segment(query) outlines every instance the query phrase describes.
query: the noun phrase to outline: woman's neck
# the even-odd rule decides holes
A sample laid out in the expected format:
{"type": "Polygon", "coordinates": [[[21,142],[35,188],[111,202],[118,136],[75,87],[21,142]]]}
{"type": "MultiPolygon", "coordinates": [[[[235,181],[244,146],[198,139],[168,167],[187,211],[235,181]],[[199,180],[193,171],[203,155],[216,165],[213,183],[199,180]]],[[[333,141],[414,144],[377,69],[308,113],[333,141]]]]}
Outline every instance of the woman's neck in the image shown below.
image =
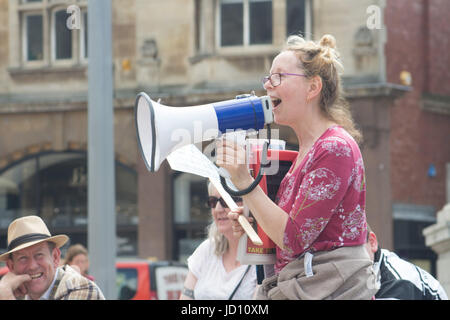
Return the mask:
{"type": "Polygon", "coordinates": [[[303,159],[307,154],[314,144],[323,134],[326,130],[336,124],[336,123],[327,119],[319,113],[311,113],[310,115],[304,118],[299,122],[297,126],[293,127],[292,128],[296,134],[299,144],[299,152],[297,160],[295,166],[294,170],[298,168],[303,159]]]}
{"type": "Polygon", "coordinates": [[[237,251],[239,243],[239,238],[235,237],[232,233],[230,234],[225,234],[223,235],[227,238],[229,246],[228,251],[231,255],[236,257],[237,255],[237,251]]]}
{"type": "Polygon", "coordinates": [[[308,148],[312,146],[317,139],[330,127],[335,124],[335,123],[324,116],[320,110],[320,107],[317,102],[313,105],[309,105],[305,108],[305,112],[303,113],[301,118],[292,128],[297,136],[300,149],[304,146],[308,148]]]}
{"type": "Polygon", "coordinates": [[[296,132],[299,143],[299,148],[305,147],[309,149],[323,134],[326,130],[335,125],[336,123],[326,120],[324,121],[318,122],[315,126],[307,125],[296,132]]]}
{"type": "Polygon", "coordinates": [[[232,235],[229,236],[225,235],[228,241],[229,246],[227,251],[223,256],[223,261],[224,267],[227,272],[229,272],[236,268],[240,266],[240,262],[237,259],[237,253],[239,241],[239,238],[237,238],[232,235]]]}

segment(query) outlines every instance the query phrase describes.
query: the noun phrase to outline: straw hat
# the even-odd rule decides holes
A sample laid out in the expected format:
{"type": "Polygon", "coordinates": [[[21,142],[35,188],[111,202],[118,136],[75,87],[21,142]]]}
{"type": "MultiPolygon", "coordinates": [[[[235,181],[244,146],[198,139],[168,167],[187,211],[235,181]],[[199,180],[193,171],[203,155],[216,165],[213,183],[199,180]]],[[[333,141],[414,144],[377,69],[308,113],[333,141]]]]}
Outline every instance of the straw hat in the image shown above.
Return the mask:
{"type": "Polygon", "coordinates": [[[64,245],[69,239],[67,235],[60,235],[52,236],[43,220],[37,216],[25,216],[15,220],[9,225],[7,239],[8,245],[6,253],[0,255],[0,261],[7,261],[9,254],[45,241],[50,241],[55,243],[58,248],[64,245]]]}

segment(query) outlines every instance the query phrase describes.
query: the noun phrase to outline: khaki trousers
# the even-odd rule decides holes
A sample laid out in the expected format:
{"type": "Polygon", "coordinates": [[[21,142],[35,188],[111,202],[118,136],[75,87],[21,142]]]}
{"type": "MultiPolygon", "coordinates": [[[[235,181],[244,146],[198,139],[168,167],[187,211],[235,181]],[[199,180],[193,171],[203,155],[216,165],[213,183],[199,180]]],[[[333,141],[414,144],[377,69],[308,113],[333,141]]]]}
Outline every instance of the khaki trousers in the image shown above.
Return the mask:
{"type": "Polygon", "coordinates": [[[310,271],[305,272],[305,256],[291,262],[282,269],[279,274],[265,279],[259,288],[257,293],[254,299],[261,300],[339,300],[337,299],[346,300],[369,300],[374,296],[377,290],[375,285],[376,277],[372,268],[372,263],[364,246],[356,246],[352,247],[344,247],[329,251],[316,252],[312,258],[312,275],[310,271]]]}

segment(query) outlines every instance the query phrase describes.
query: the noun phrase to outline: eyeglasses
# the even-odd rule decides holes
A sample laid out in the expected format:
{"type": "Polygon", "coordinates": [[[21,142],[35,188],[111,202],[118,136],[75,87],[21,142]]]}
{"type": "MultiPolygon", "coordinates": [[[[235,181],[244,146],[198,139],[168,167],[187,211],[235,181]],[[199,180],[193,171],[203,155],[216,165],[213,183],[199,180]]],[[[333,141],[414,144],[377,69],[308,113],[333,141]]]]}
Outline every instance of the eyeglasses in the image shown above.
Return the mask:
{"type": "MultiPolygon", "coordinates": [[[[207,203],[207,206],[210,208],[215,208],[216,206],[218,201],[220,201],[221,206],[224,208],[228,208],[228,206],[222,197],[218,198],[214,196],[209,196],[207,203]]],[[[238,197],[232,197],[232,199],[236,202],[242,202],[242,198],[238,197]]]]}
{"type": "Polygon", "coordinates": [[[303,74],[285,73],[274,73],[264,77],[262,79],[263,86],[265,85],[267,81],[271,81],[270,82],[273,87],[275,87],[281,84],[281,76],[291,75],[292,76],[301,76],[305,77],[307,76],[303,74]]]}

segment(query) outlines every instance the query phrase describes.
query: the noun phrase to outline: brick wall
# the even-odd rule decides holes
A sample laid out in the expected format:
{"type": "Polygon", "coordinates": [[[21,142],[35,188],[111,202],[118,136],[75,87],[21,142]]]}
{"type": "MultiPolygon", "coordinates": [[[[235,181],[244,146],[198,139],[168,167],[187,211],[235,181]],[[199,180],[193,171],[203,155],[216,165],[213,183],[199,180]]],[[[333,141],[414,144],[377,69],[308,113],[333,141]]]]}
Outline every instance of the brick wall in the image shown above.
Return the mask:
{"type": "Polygon", "coordinates": [[[398,202],[434,206],[438,211],[445,203],[445,164],[450,161],[450,116],[421,110],[422,94],[429,93],[443,95],[449,95],[450,65],[450,35],[450,22],[448,18],[450,11],[450,1],[442,0],[392,0],[387,2],[385,14],[385,23],[387,27],[387,42],[386,46],[387,68],[387,78],[389,82],[400,83],[399,75],[403,70],[411,73],[413,91],[396,101],[395,106],[391,110],[391,175],[393,202],[398,202]],[[431,163],[435,166],[437,174],[432,178],[426,174],[431,163]]]}
{"type": "Polygon", "coordinates": [[[429,28],[428,36],[429,42],[428,55],[429,53],[429,65],[428,78],[429,82],[428,89],[431,93],[450,96],[450,55],[449,51],[450,47],[450,23],[449,19],[450,11],[450,1],[446,0],[435,0],[430,1],[428,22],[429,28]]]}

